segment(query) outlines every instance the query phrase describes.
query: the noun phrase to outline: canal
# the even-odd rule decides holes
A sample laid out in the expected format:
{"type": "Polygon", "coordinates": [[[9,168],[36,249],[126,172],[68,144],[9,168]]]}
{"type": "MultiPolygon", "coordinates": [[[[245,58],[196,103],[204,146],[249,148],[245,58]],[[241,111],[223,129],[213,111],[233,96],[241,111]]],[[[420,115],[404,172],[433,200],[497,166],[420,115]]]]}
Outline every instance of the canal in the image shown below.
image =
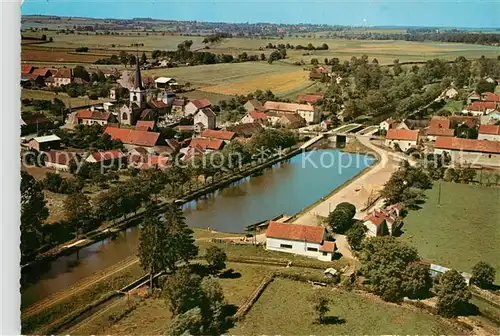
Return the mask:
{"type": "MultiPolygon", "coordinates": [[[[187,224],[192,227],[208,228],[219,231],[232,232],[244,232],[245,226],[283,214],[294,214],[316,201],[358,174],[365,168],[374,163],[374,159],[368,155],[347,154],[334,149],[322,149],[299,154],[287,161],[278,164],[264,171],[262,175],[245,178],[230,186],[205,197],[185,204],[183,208],[187,224]]],[[[76,254],[60,257],[52,262],[44,273],[39,275],[34,283],[25,286],[22,292],[22,305],[27,306],[76,283],[76,282],[116,263],[136,253],[139,231],[134,227],[120,233],[114,240],[108,239],[96,243],[80,250],[78,263],[76,261],[76,254]]]]}

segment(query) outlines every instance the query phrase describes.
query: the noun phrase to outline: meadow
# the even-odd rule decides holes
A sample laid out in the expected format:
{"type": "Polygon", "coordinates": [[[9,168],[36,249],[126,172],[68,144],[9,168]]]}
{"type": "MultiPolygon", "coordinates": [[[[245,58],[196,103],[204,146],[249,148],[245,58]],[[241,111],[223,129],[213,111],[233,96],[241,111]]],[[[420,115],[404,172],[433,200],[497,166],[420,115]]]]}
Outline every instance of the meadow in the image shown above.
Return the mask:
{"type": "Polygon", "coordinates": [[[500,284],[500,244],[500,216],[498,209],[500,202],[500,189],[496,187],[490,187],[442,182],[440,203],[438,204],[439,185],[437,184],[430,190],[426,191],[427,199],[420,210],[410,211],[404,222],[402,240],[406,241],[416,247],[421,257],[446,267],[455,268],[460,271],[470,272],[475,263],[482,261],[490,263],[497,270],[496,282],[500,284]]]}
{"type": "Polygon", "coordinates": [[[55,97],[63,101],[67,107],[74,108],[93,104],[97,104],[110,101],[111,100],[102,98],[96,100],[92,100],[86,97],[79,97],[73,98],[69,96],[65,93],[55,93],[50,91],[38,90],[25,89],[21,89],[21,99],[28,99],[49,100],[53,100],[55,97]]]}
{"type": "Polygon", "coordinates": [[[230,333],[240,335],[256,334],[275,335],[308,335],[313,334],[320,335],[402,334],[456,334],[449,325],[444,324],[440,318],[421,311],[411,310],[407,308],[383,302],[376,298],[330,288],[316,287],[306,283],[282,279],[275,279],[266,289],[250,310],[243,321],[237,323],[230,333]],[[312,323],[314,318],[309,299],[316,292],[320,292],[332,300],[329,306],[330,310],[326,315],[327,322],[321,325],[312,323]]]}

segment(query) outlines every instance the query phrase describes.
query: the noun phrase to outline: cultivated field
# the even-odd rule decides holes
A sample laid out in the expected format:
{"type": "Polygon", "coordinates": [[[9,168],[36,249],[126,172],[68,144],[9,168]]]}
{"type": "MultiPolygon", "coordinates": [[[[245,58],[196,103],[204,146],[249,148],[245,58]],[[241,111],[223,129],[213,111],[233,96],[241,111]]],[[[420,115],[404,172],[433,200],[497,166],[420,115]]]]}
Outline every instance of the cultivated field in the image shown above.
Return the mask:
{"type": "Polygon", "coordinates": [[[376,298],[370,298],[356,294],[328,288],[316,288],[309,284],[283,279],[275,279],[267,288],[248,313],[243,321],[237,323],[235,328],[230,331],[231,334],[244,335],[255,334],[278,335],[308,335],[312,334],[323,335],[398,334],[457,334],[449,326],[444,324],[439,318],[420,311],[416,311],[383,302],[376,298]],[[313,316],[311,306],[307,299],[316,291],[321,291],[332,300],[330,306],[330,312],[326,314],[328,322],[322,325],[313,324],[313,316]]]}
{"type": "Polygon", "coordinates": [[[62,100],[68,108],[69,107],[74,108],[93,104],[97,104],[110,101],[109,99],[100,98],[99,100],[92,100],[86,97],[78,97],[74,98],[70,97],[65,93],[56,93],[49,91],[39,90],[21,89],[21,99],[29,99],[48,100],[52,100],[55,98],[62,100]]]}
{"type": "Polygon", "coordinates": [[[278,94],[286,92],[311,84],[308,78],[308,72],[301,70],[282,74],[265,75],[256,77],[255,78],[243,81],[216,85],[214,86],[202,87],[201,90],[209,92],[213,92],[227,95],[246,94],[256,91],[257,89],[264,90],[268,89],[278,94]]]}
{"type": "Polygon", "coordinates": [[[401,238],[417,247],[420,255],[424,258],[444,266],[457,269],[461,271],[470,272],[476,262],[484,261],[489,263],[497,269],[496,281],[500,284],[500,216],[498,209],[500,202],[500,189],[496,187],[484,187],[471,185],[448,183],[443,182],[441,190],[441,204],[438,206],[438,185],[426,192],[427,199],[421,210],[411,211],[405,219],[403,229],[404,233],[401,238]]]}

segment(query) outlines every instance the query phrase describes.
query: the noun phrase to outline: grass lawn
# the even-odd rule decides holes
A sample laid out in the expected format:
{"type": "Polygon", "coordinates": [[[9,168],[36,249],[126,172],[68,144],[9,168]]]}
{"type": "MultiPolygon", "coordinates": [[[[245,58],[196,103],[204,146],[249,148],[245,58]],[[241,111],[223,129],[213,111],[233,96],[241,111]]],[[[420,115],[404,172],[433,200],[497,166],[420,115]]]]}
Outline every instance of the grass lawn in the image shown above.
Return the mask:
{"type": "Polygon", "coordinates": [[[462,101],[450,101],[446,103],[446,105],[442,108],[452,113],[453,114],[457,114],[461,112],[463,108],[463,104],[464,105],[462,101]]]}
{"type": "Polygon", "coordinates": [[[238,335],[259,334],[276,335],[274,334],[291,335],[329,334],[334,335],[348,334],[352,335],[369,334],[458,334],[450,330],[449,326],[443,324],[440,319],[425,312],[412,310],[356,294],[328,288],[317,288],[305,283],[282,279],[275,279],[266,289],[243,320],[237,324],[229,333],[238,335]],[[332,321],[323,325],[313,324],[313,316],[308,299],[315,291],[320,291],[331,299],[330,312],[326,314],[332,321]]]}
{"type": "Polygon", "coordinates": [[[437,204],[439,185],[426,192],[427,199],[421,210],[410,211],[404,222],[402,239],[416,246],[421,257],[450,268],[455,268],[461,271],[470,272],[475,263],[482,260],[489,263],[497,269],[496,282],[500,284],[500,213],[499,209],[500,199],[500,189],[496,187],[484,187],[473,185],[457,184],[443,182],[441,190],[441,206],[437,204]]]}
{"type": "Polygon", "coordinates": [[[200,90],[196,90],[192,91],[179,94],[180,96],[184,96],[191,100],[202,99],[206,98],[207,99],[213,104],[217,104],[219,101],[224,100],[229,100],[234,96],[228,95],[226,95],[218,93],[208,92],[200,90]]]}
{"type": "Polygon", "coordinates": [[[55,97],[63,101],[67,107],[71,106],[73,108],[93,104],[97,104],[110,101],[111,100],[102,98],[96,100],[92,100],[86,97],[78,97],[74,98],[70,97],[65,93],[56,93],[49,91],[41,90],[21,89],[21,99],[53,100],[55,97]]]}

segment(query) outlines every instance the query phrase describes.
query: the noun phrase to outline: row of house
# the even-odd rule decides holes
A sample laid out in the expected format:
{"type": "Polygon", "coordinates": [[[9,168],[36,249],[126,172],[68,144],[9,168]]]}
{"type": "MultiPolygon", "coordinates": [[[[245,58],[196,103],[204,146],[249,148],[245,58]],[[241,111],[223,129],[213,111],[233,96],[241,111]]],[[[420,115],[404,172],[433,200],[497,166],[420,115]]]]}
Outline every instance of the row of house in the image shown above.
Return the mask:
{"type": "Polygon", "coordinates": [[[473,92],[468,97],[469,105],[465,107],[462,111],[462,113],[467,114],[471,114],[475,116],[480,116],[487,115],[491,113],[496,111],[500,111],[500,95],[491,92],[487,92],[480,94],[473,92]]]}
{"type": "Polygon", "coordinates": [[[72,69],[68,68],[61,68],[57,69],[48,67],[40,68],[35,67],[29,64],[21,64],[21,85],[23,88],[48,86],[57,87],[73,83],[78,84],[86,84],[87,82],[81,78],[75,77],[73,75],[72,69]]]}

